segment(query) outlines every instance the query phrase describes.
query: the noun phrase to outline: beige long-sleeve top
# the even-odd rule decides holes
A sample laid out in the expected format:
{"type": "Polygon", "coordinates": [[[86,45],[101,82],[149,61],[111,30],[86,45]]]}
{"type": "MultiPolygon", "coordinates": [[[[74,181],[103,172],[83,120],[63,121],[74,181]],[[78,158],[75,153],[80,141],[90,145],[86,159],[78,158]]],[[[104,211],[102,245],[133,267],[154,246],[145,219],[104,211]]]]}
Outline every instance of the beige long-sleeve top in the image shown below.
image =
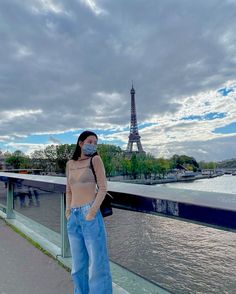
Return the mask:
{"type": "Polygon", "coordinates": [[[80,160],[68,160],[66,167],[67,182],[66,191],[66,215],[68,216],[70,212],[70,208],[74,207],[78,207],[88,203],[95,199],[89,211],[92,216],[94,216],[99,208],[106,194],[107,190],[107,183],[104,166],[101,158],[98,154],[92,158],[92,161],[97,179],[98,190],[97,192],[95,179],[92,171],[90,167],[90,162],[91,158],[80,160]]]}

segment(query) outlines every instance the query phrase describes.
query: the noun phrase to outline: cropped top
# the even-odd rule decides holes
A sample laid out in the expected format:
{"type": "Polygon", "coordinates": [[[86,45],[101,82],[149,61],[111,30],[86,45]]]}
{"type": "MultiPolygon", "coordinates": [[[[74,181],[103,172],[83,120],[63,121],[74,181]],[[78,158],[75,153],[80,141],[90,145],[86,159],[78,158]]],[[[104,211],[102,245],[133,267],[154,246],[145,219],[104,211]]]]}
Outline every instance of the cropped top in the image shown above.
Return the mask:
{"type": "Polygon", "coordinates": [[[66,167],[67,182],[66,189],[66,214],[68,215],[71,208],[74,207],[78,207],[88,203],[94,200],[89,212],[94,217],[99,208],[106,194],[107,190],[107,183],[104,166],[101,158],[98,154],[92,158],[92,161],[97,180],[98,191],[96,188],[96,184],[94,176],[92,170],[90,166],[90,157],[85,159],[71,160],[68,161],[66,167]]]}

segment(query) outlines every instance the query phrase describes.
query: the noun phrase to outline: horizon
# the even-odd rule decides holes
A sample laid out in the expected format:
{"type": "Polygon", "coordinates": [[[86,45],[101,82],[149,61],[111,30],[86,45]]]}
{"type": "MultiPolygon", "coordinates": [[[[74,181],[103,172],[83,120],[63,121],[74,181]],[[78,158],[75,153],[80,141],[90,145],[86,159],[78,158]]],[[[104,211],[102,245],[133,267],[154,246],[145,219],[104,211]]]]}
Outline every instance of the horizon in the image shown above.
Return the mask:
{"type": "MultiPolygon", "coordinates": [[[[170,160],[174,155],[181,156],[186,156],[195,159],[198,163],[201,162],[214,162],[218,163],[234,161],[236,160],[236,156],[235,158],[229,158],[218,161],[211,161],[199,160],[190,155],[184,154],[177,154],[171,155],[173,156],[168,158],[162,157],[156,157],[152,154],[150,153],[146,153],[146,155],[150,155],[154,157],[155,159],[159,159],[162,158],[166,160],[170,160]]],[[[2,152],[0,149],[0,157],[1,155],[5,156],[5,154],[3,153],[10,153],[12,156],[15,151],[19,151],[23,153],[24,156],[29,156],[31,159],[32,153],[28,154],[24,153],[22,150],[18,149],[12,152],[12,153],[8,151],[4,152],[2,152]]],[[[98,146],[104,144],[104,145],[108,145],[118,147],[120,147],[120,146],[112,144],[104,143],[98,143],[98,146]]],[[[55,146],[62,145],[66,145],[67,143],[63,144],[51,144],[47,146],[55,146]]],[[[126,149],[123,149],[121,148],[121,152],[126,152],[126,149]]],[[[43,151],[44,149],[39,149],[37,150],[43,151]]],[[[76,145],[76,143],[72,143],[72,145],[76,145]]],[[[133,152],[136,154],[138,153],[133,152]]],[[[69,145],[71,145],[70,143],[69,145]]]]}

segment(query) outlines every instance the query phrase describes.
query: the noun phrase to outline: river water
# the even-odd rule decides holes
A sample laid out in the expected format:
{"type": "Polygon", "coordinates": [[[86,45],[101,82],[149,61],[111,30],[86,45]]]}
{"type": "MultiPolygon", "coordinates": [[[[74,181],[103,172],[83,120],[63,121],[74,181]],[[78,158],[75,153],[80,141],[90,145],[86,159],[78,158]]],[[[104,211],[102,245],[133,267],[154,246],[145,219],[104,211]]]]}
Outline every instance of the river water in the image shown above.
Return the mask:
{"type": "Polygon", "coordinates": [[[220,176],[215,178],[198,180],[191,182],[175,182],[177,183],[166,184],[166,186],[176,188],[197,190],[201,191],[218,192],[234,194],[236,194],[236,176],[228,175],[223,175],[225,176],[220,176]]]}
{"type": "MultiPolygon", "coordinates": [[[[207,293],[228,294],[236,294],[236,234],[231,232],[162,217],[140,213],[115,209],[113,217],[105,219],[108,233],[110,258],[116,262],[174,293],[179,294],[187,294],[192,293],[203,294],[207,293]]],[[[167,184],[166,186],[179,188],[229,193],[236,194],[236,177],[229,175],[220,177],[195,181],[190,183],[179,183],[167,184]]]]}

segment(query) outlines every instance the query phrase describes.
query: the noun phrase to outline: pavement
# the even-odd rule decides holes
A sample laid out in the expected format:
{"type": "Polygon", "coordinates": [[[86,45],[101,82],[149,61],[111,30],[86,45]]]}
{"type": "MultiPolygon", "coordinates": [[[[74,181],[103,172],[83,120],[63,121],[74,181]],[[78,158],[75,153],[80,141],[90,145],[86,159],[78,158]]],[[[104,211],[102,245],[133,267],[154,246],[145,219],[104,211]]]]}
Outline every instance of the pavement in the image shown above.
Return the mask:
{"type": "Polygon", "coordinates": [[[4,220],[0,218],[0,294],[58,294],[73,293],[73,283],[69,272],[64,269],[56,260],[46,255],[21,236],[12,230],[11,227],[6,224],[4,220]]]}

